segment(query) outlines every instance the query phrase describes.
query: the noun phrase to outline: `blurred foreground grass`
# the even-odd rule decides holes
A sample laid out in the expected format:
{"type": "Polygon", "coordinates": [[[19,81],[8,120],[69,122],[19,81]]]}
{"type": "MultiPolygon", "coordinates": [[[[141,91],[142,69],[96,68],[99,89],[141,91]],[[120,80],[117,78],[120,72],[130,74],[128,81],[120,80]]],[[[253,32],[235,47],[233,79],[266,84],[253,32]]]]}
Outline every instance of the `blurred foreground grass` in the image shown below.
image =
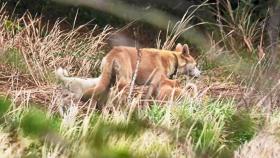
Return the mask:
{"type": "Polygon", "coordinates": [[[28,140],[29,141],[15,150],[19,151],[23,147],[22,152],[11,152],[8,157],[47,157],[51,156],[58,157],[95,157],[99,158],[160,157],[232,157],[235,151],[239,148],[246,142],[254,138],[264,127],[268,126],[273,119],[280,116],[276,113],[268,116],[263,112],[253,109],[248,110],[242,109],[237,109],[234,101],[226,100],[207,101],[199,103],[195,103],[190,101],[186,101],[180,105],[172,105],[172,107],[160,107],[156,105],[133,111],[129,111],[120,109],[113,110],[110,114],[103,114],[92,111],[85,114],[75,107],[69,107],[77,110],[75,116],[69,111],[65,111],[64,116],[58,117],[56,113],[51,113],[45,109],[38,109],[38,106],[13,106],[9,99],[1,98],[0,105],[1,116],[0,137],[1,143],[7,144],[6,148],[0,146],[0,153],[8,155],[9,149],[13,147],[16,143],[28,140]],[[13,133],[7,137],[2,137],[9,131],[13,133]],[[16,125],[12,128],[11,129],[11,125],[16,125]]]}

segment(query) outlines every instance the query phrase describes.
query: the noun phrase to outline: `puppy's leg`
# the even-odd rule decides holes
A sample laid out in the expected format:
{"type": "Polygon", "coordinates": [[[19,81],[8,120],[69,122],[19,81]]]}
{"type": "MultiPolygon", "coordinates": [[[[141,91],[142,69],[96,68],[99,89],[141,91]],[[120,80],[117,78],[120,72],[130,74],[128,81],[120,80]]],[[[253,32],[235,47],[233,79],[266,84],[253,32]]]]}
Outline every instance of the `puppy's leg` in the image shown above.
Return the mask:
{"type": "Polygon", "coordinates": [[[159,85],[157,99],[164,101],[170,100],[172,98],[174,100],[175,100],[181,95],[182,91],[180,88],[177,88],[181,85],[180,84],[178,80],[174,80],[170,79],[165,76],[162,76],[159,85]]]}
{"type": "Polygon", "coordinates": [[[160,81],[160,85],[167,85],[171,87],[180,87],[180,83],[179,80],[173,79],[175,80],[170,79],[165,76],[162,76],[160,81]]]}
{"type": "Polygon", "coordinates": [[[175,100],[179,99],[182,94],[182,92],[183,92],[181,88],[176,88],[172,87],[169,85],[163,85],[165,86],[161,86],[159,90],[159,92],[157,96],[157,99],[163,101],[169,101],[170,99],[175,100]]]}
{"type": "Polygon", "coordinates": [[[182,97],[183,93],[183,90],[180,88],[175,88],[174,93],[174,99],[177,100],[181,97],[182,97]]]}

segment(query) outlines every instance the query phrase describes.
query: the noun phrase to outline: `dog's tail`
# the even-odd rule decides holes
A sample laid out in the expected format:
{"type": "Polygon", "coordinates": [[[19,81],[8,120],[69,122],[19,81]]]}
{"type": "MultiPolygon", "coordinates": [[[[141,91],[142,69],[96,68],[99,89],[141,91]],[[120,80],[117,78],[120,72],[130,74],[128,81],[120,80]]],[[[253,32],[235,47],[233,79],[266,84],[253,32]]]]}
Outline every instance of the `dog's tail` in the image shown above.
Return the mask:
{"type": "Polygon", "coordinates": [[[55,69],[55,74],[56,78],[62,81],[65,81],[65,78],[69,76],[68,73],[68,71],[67,70],[60,67],[56,70],[55,69]]]}
{"type": "Polygon", "coordinates": [[[114,73],[113,70],[114,61],[107,61],[110,59],[104,58],[103,59],[101,65],[101,74],[99,78],[98,76],[99,80],[98,83],[94,86],[93,86],[86,91],[83,95],[82,100],[85,101],[93,97],[94,98],[98,100],[103,100],[99,98],[102,98],[107,97],[108,92],[110,88],[111,83],[113,78],[114,73]]]}

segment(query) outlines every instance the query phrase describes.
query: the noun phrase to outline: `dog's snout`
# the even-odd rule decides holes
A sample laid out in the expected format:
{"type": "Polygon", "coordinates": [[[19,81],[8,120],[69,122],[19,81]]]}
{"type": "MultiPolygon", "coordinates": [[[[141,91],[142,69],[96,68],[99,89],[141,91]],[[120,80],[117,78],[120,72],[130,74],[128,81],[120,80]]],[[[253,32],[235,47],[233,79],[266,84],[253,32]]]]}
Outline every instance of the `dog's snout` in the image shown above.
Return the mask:
{"type": "Polygon", "coordinates": [[[191,71],[190,75],[191,73],[191,77],[192,76],[196,78],[197,78],[201,75],[201,71],[196,67],[191,71]]]}
{"type": "Polygon", "coordinates": [[[199,77],[201,75],[201,71],[197,68],[196,67],[194,74],[195,72],[195,76],[199,77]]]}

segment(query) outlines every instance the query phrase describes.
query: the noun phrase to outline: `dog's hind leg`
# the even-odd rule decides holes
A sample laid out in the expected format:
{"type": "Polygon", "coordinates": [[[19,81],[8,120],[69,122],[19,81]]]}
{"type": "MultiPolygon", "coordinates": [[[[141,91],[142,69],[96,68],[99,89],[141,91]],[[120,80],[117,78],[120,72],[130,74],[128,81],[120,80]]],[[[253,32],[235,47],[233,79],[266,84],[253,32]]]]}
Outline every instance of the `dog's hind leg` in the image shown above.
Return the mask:
{"type": "Polygon", "coordinates": [[[117,88],[119,92],[126,88],[128,88],[130,86],[132,79],[132,75],[133,73],[131,68],[129,67],[119,66],[119,68],[116,73],[116,78],[117,88]]]}
{"type": "Polygon", "coordinates": [[[117,85],[118,91],[120,91],[124,89],[129,86],[130,82],[131,82],[130,79],[124,78],[126,77],[122,77],[116,82],[118,82],[117,85]]]}
{"type": "Polygon", "coordinates": [[[108,97],[109,91],[110,90],[103,85],[102,85],[99,84],[94,87],[90,88],[87,90],[86,90],[81,99],[83,101],[87,101],[92,98],[96,101],[97,101],[97,108],[100,109],[106,102],[108,97]]]}

